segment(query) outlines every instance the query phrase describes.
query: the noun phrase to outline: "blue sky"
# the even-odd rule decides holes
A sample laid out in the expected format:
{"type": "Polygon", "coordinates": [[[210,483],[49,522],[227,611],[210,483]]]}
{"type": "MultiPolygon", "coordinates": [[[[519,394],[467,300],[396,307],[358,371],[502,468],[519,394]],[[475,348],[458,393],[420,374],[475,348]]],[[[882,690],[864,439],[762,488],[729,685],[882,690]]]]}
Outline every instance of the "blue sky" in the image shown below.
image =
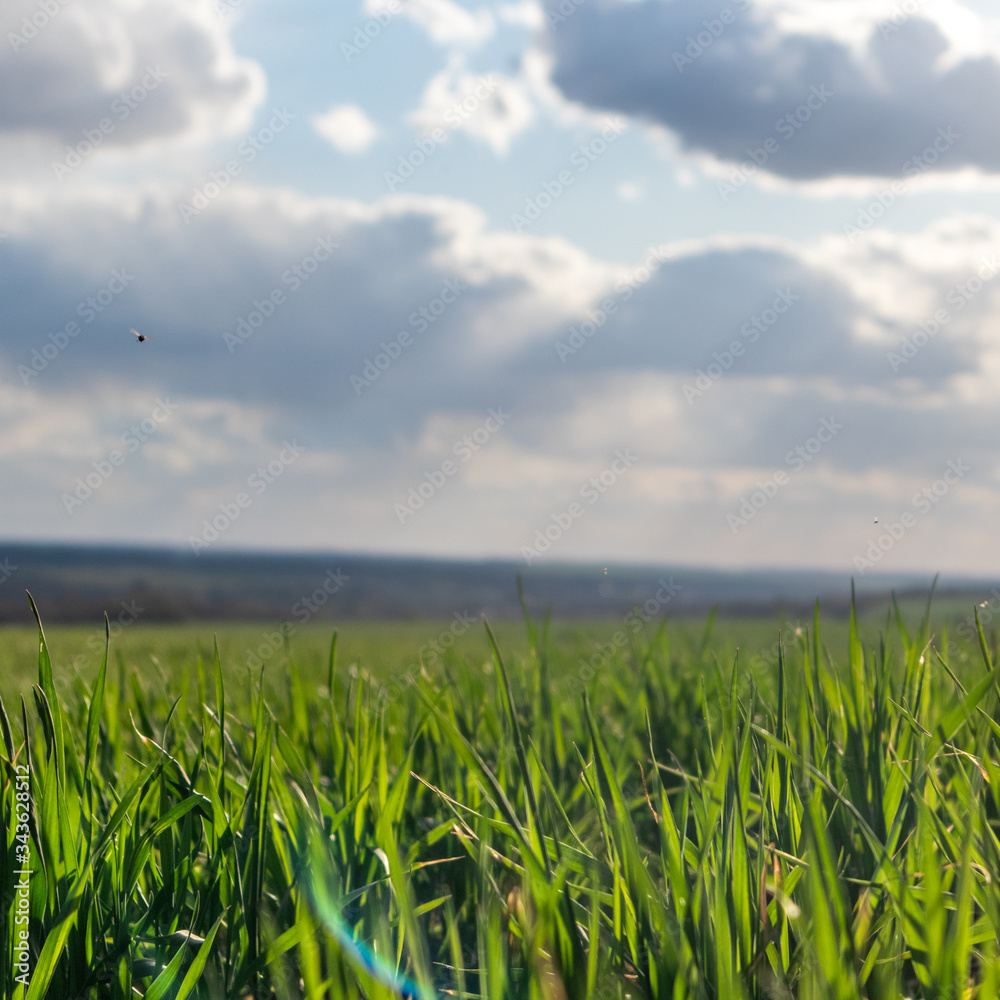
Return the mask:
{"type": "Polygon", "coordinates": [[[558,559],[901,571],[993,572],[990,541],[1000,509],[1000,455],[996,449],[1000,263],[1000,23],[983,1],[685,0],[271,2],[267,0],[13,0],[0,14],[0,460],[3,537],[227,547],[310,548],[549,561],[558,559]]]}

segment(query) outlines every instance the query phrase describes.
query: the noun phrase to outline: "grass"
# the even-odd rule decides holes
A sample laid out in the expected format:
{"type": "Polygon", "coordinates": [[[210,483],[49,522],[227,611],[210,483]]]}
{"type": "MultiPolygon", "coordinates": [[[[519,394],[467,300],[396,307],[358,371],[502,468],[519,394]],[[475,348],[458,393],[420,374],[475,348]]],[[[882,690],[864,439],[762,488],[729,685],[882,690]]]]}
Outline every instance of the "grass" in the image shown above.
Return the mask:
{"type": "Polygon", "coordinates": [[[828,648],[818,613],[771,654],[773,636],[744,625],[656,626],[615,639],[622,622],[574,628],[527,621],[521,631],[471,629],[407,683],[413,634],[403,627],[343,633],[318,656],[318,634],[303,629],[248,672],[243,656],[262,630],[224,632],[217,648],[182,647],[183,632],[128,630],[107,646],[89,631],[60,633],[51,650],[40,625],[32,644],[38,683],[15,695],[22,633],[8,634],[16,665],[5,679],[0,747],[6,836],[0,926],[6,949],[0,984],[3,998],[388,998],[393,996],[714,998],[996,997],[1000,983],[1000,704],[994,641],[981,631],[931,636],[930,607],[909,631],[900,612],[880,629],[838,626],[828,648]],[[28,984],[16,981],[12,953],[23,928],[30,948],[28,984]],[[16,890],[25,856],[33,873],[26,898],[16,890]],[[17,802],[28,807],[27,830],[17,827],[17,802]]]}

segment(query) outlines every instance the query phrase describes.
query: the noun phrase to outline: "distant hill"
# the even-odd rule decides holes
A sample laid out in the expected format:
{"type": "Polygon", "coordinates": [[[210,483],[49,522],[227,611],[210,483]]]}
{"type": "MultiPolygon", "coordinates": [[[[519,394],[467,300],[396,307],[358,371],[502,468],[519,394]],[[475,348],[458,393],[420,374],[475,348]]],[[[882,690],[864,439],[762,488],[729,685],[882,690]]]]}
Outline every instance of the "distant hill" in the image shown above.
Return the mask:
{"type": "MultiPolygon", "coordinates": [[[[781,611],[804,615],[818,597],[829,614],[847,610],[851,581],[845,573],[770,570],[730,572],[682,567],[558,564],[530,567],[513,561],[474,562],[319,553],[208,552],[197,556],[184,550],[0,543],[0,622],[31,622],[25,590],[32,592],[47,623],[95,622],[107,611],[112,618],[133,613],[146,622],[177,622],[189,620],[313,620],[450,618],[454,613],[509,618],[519,615],[516,579],[521,575],[530,610],[563,618],[619,618],[644,605],[651,617],[700,615],[713,606],[730,615],[762,616],[781,611]]],[[[926,594],[931,579],[910,575],[865,576],[858,581],[859,601],[883,600],[890,590],[926,594]]],[[[982,581],[945,580],[951,593],[981,593],[989,584],[982,581]]]]}

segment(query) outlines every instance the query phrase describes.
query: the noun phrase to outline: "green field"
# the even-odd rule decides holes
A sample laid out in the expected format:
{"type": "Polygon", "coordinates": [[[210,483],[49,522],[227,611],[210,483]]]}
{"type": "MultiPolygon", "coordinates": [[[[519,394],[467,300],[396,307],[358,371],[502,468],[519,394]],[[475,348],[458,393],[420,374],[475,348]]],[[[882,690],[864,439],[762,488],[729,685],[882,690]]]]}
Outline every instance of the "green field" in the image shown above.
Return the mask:
{"type": "Polygon", "coordinates": [[[687,622],[497,623],[495,644],[482,623],[345,624],[334,642],[324,627],[241,626],[125,627],[105,651],[104,628],[36,630],[0,629],[6,863],[2,872],[3,998],[433,997],[634,998],[995,997],[1000,986],[1000,696],[992,631],[976,634],[970,608],[923,618],[909,606],[896,618],[872,614],[860,622],[687,622]]]}

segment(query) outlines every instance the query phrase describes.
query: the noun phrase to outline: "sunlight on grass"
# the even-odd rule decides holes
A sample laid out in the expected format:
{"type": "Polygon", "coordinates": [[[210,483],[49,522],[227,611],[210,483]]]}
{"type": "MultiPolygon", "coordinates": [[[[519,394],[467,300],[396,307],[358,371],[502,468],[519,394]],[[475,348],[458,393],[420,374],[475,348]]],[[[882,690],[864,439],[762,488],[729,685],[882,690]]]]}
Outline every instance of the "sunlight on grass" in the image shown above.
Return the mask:
{"type": "Polygon", "coordinates": [[[36,642],[37,684],[18,704],[8,688],[0,720],[7,829],[3,890],[4,998],[291,998],[432,996],[565,998],[602,997],[996,997],[998,988],[1000,719],[994,652],[980,628],[973,648],[942,658],[948,637],[931,639],[930,605],[912,634],[898,609],[871,643],[851,616],[842,657],[824,647],[819,617],[786,635],[777,657],[736,655],[732,639],[664,627],[637,636],[580,680],[580,659],[607,629],[598,624],[550,636],[548,622],[473,634],[398,690],[385,684],[398,662],[383,671],[344,659],[342,636],[304,666],[291,642],[259,671],[226,667],[252,629],[218,652],[163,650],[158,670],[129,668],[114,647],[58,685],[42,628],[36,642]],[[28,961],[13,964],[21,927],[27,928],[28,961]],[[30,891],[17,892],[22,864],[31,868],[30,891]]]}

